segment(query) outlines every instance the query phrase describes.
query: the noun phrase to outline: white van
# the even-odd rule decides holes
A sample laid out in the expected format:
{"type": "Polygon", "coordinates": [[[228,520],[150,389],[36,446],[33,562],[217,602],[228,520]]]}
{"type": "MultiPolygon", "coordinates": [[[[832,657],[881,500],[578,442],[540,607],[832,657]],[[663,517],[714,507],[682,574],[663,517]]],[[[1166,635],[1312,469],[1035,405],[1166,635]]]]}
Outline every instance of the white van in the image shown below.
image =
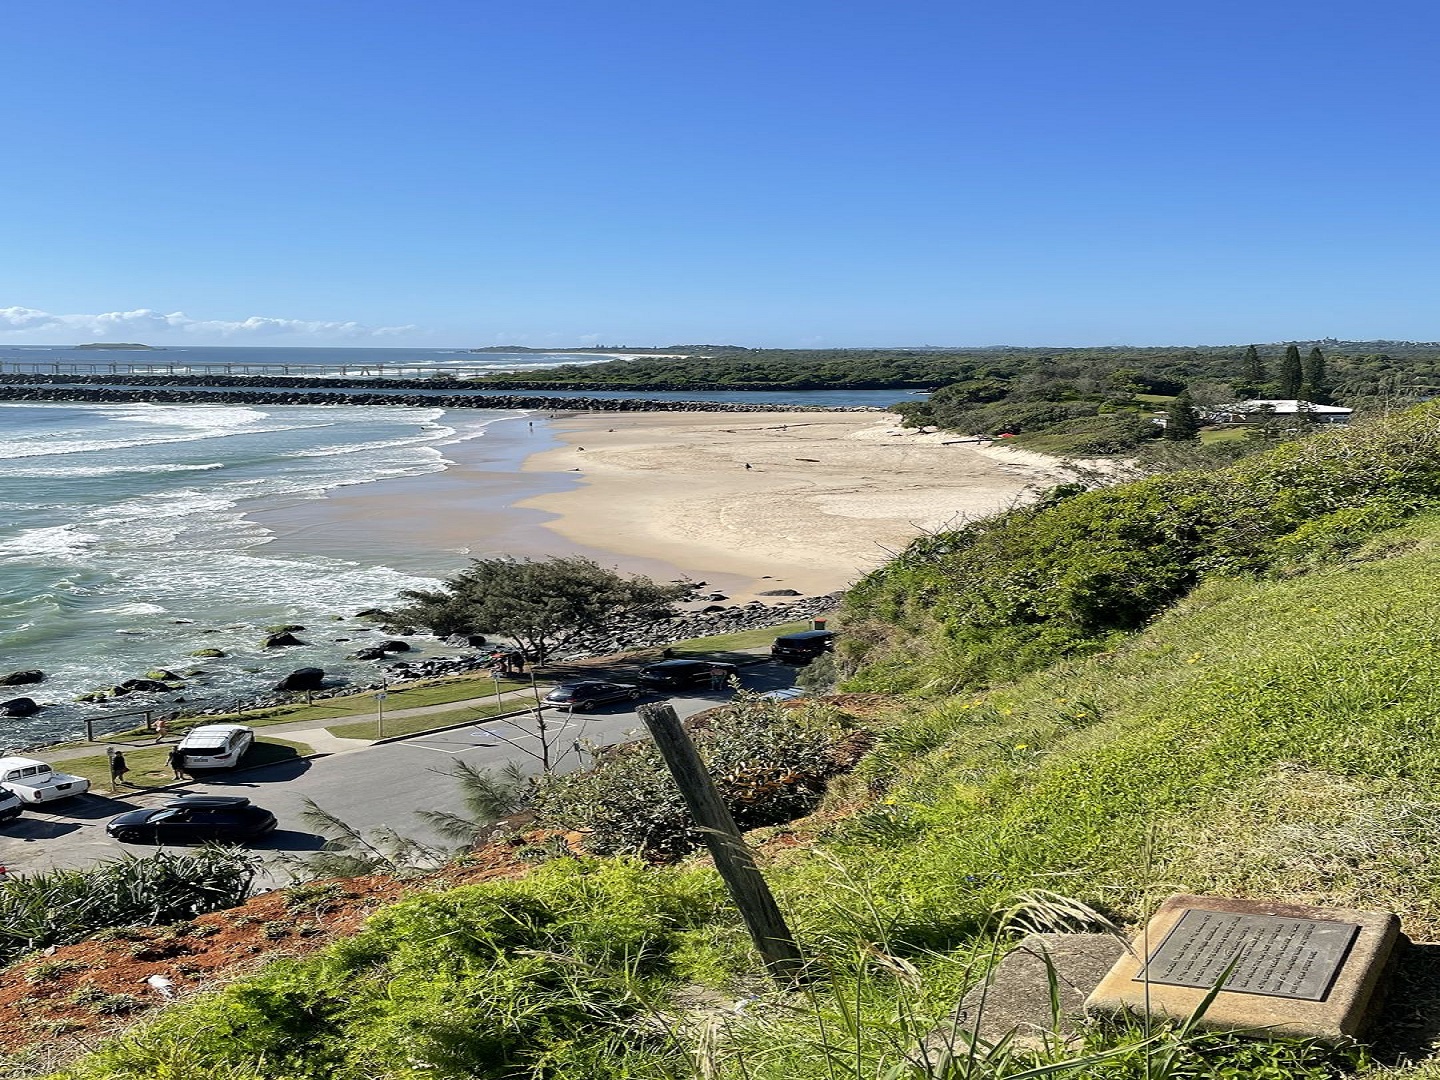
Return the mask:
{"type": "Polygon", "coordinates": [[[188,773],[198,770],[231,768],[237,766],[255,741],[253,728],[234,724],[214,724],[195,727],[185,734],[176,749],[182,757],[182,769],[188,773]]]}

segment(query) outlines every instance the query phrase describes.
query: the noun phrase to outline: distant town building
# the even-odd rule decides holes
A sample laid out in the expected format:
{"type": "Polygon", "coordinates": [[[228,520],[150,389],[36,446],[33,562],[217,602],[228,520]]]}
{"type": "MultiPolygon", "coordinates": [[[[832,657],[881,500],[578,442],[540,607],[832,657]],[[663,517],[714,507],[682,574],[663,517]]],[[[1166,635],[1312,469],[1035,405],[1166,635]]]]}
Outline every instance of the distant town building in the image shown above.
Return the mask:
{"type": "Polygon", "coordinates": [[[1299,416],[1316,423],[1344,424],[1349,422],[1353,410],[1349,408],[1316,404],[1311,402],[1294,399],[1255,399],[1216,406],[1204,412],[1204,422],[1211,424],[1223,424],[1242,425],[1263,423],[1276,417],[1299,416]]]}

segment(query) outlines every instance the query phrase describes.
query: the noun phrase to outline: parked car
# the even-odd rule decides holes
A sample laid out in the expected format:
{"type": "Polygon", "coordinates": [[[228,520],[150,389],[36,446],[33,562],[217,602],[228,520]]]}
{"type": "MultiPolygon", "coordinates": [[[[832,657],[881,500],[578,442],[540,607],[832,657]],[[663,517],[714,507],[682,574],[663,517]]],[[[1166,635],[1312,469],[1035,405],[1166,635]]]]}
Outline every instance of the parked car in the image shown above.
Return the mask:
{"type": "Polygon", "coordinates": [[[23,801],[19,796],[5,788],[0,788],[0,823],[6,823],[19,817],[22,811],[23,801]]]}
{"type": "Polygon", "coordinates": [[[232,724],[214,724],[195,727],[184,735],[176,749],[183,757],[183,769],[188,772],[235,767],[254,743],[254,730],[247,726],[232,724]]]}
{"type": "Polygon", "coordinates": [[[805,665],[826,652],[833,651],[835,632],[827,630],[808,630],[780,636],[775,638],[770,650],[772,659],[781,662],[805,665]]]}
{"type": "Polygon", "coordinates": [[[26,803],[35,804],[54,801],[87,792],[91,784],[87,778],[57,772],[46,762],[19,756],[0,758],[0,786],[16,795],[26,803]]]}
{"type": "Polygon", "coordinates": [[[787,687],[765,691],[756,695],[757,699],[779,702],[795,700],[807,695],[807,690],[799,687],[787,687]]]}
{"type": "Polygon", "coordinates": [[[248,798],[235,796],[187,795],[170,800],[158,808],[136,810],[119,815],[106,825],[107,834],[120,842],[137,843],[179,844],[211,841],[241,843],[257,840],[276,829],[277,820],[271,812],[252,804],[248,798]]]}
{"type": "Polygon", "coordinates": [[[717,669],[726,681],[735,676],[737,669],[735,664],[685,659],[669,659],[647,666],[638,675],[642,681],[665,689],[677,689],[700,685],[710,685],[715,677],[717,669]]]}
{"type": "Polygon", "coordinates": [[[635,701],[642,693],[638,686],[602,681],[584,681],[575,683],[558,685],[546,694],[544,700],[550,704],[568,708],[574,711],[587,711],[598,705],[621,700],[635,701]]]}

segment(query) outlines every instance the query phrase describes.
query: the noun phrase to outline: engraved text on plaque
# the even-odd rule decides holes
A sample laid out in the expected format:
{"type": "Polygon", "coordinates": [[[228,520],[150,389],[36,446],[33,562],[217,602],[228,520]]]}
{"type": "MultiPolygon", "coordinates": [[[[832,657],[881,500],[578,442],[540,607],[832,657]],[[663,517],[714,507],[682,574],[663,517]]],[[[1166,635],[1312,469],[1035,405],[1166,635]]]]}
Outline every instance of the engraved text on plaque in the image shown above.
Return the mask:
{"type": "Polygon", "coordinates": [[[1188,909],[1133,980],[1207,989],[1215,985],[1232,961],[1236,962],[1223,988],[1228,991],[1320,1001],[1324,999],[1360,928],[1356,923],[1188,909]]]}

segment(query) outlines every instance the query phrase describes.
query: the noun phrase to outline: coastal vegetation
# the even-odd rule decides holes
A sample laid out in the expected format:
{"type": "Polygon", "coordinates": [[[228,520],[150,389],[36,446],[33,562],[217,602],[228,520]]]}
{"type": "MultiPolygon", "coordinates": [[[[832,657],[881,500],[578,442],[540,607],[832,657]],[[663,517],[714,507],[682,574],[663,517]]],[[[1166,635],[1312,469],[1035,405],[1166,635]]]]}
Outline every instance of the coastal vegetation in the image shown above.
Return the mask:
{"type": "MultiPolygon", "coordinates": [[[[1176,890],[1391,910],[1420,941],[1439,930],[1440,866],[1430,841],[1440,808],[1433,702],[1440,698],[1433,614],[1440,602],[1440,407],[1424,408],[1275,447],[1218,472],[1170,474],[1101,490],[1058,489],[1031,507],[917,541],[846,596],[839,666],[845,694],[811,707],[742,705],[735,723],[747,768],[764,746],[809,748],[863,729],[869,747],[852,772],[832,771],[787,813],[809,815],[755,829],[750,837],[810,965],[810,981],[797,992],[768,985],[706,859],[685,858],[675,815],[656,810],[661,847],[645,845],[629,814],[579,816],[586,803],[664,803],[663,775],[638,752],[618,758],[612,775],[550,790],[562,843],[516,837],[536,866],[515,878],[449,888],[438,882],[379,912],[359,934],[170,1007],[57,1074],[71,1080],[183,1076],[206,1080],[512,1077],[909,1080],[969,1077],[1330,1078],[1357,1073],[1434,1080],[1404,1017],[1440,1009],[1433,981],[1402,963],[1390,1000],[1401,1003],[1371,1049],[1240,1039],[1152,1021],[1091,1023],[1072,1046],[974,1045],[943,1071],[914,1064],[914,1050],[1024,932],[1135,923],[1176,890]]],[[[765,803],[764,779],[731,795],[765,803]]]]}
{"type": "Polygon", "coordinates": [[[661,584],[641,575],[626,576],[602,567],[592,559],[576,556],[555,556],[541,560],[501,557],[472,560],[468,567],[443,581],[441,588],[433,590],[402,590],[400,597],[408,603],[387,614],[387,619],[400,629],[423,628],[438,636],[495,634],[510,638],[537,664],[544,664],[553,651],[599,630],[657,619],[667,613],[672,603],[686,597],[691,590],[685,583],[661,584]]]}

